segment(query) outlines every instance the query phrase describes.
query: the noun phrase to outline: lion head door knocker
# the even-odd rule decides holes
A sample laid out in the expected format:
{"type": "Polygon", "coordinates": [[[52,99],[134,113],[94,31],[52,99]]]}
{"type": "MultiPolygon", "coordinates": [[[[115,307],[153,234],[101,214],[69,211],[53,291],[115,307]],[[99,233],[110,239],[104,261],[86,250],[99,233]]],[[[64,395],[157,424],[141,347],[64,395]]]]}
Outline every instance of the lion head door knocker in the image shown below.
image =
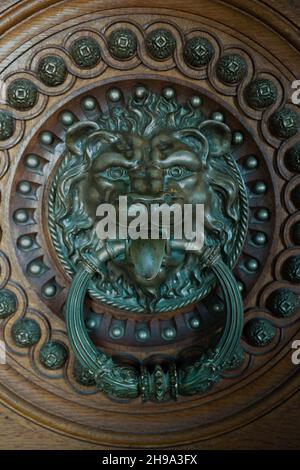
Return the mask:
{"type": "MultiPolygon", "coordinates": [[[[231,271],[242,249],[247,229],[248,214],[247,193],[238,167],[231,153],[231,130],[224,123],[206,119],[201,109],[189,104],[180,104],[175,97],[167,98],[140,85],[124,99],[123,103],[97,115],[93,120],[80,121],[70,127],[66,134],[64,155],[56,169],[49,193],[49,226],[55,248],[64,268],[73,278],[66,305],[66,314],[69,338],[78,360],[95,375],[98,388],[114,398],[134,398],[141,394],[143,400],[176,398],[178,394],[189,395],[205,391],[220,380],[223,371],[237,366],[242,360],[240,341],[243,324],[243,307],[238,285],[231,271]],[[87,333],[83,317],[84,301],[87,291],[91,297],[111,306],[128,311],[152,315],[185,307],[204,298],[217,284],[222,292],[227,316],[225,327],[217,344],[191,363],[183,366],[172,361],[166,368],[154,364],[152,369],[142,364],[139,369],[129,365],[121,365],[95,347],[87,333]],[[131,205],[141,204],[148,209],[152,204],[204,205],[204,239],[198,250],[189,250],[190,242],[183,235],[181,239],[158,237],[102,239],[98,237],[99,219],[98,207],[103,203],[128,216],[126,208],[119,207],[125,196],[131,205]]],[[[192,226],[197,222],[192,210],[192,226]]]]}

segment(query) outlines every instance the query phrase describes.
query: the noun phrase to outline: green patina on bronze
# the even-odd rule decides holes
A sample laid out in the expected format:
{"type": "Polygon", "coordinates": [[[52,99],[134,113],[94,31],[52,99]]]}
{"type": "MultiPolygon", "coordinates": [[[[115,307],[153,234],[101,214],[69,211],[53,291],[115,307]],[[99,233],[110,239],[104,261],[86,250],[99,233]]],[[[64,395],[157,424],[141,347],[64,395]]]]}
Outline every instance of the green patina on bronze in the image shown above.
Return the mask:
{"type": "MultiPolygon", "coordinates": [[[[218,247],[225,263],[232,267],[236,260],[244,241],[247,227],[248,211],[246,191],[238,168],[230,153],[231,133],[227,125],[205,119],[201,110],[193,108],[191,104],[181,106],[174,98],[168,99],[149,92],[142,100],[132,96],[124,107],[115,106],[109,113],[98,116],[97,122],[81,122],[72,126],[66,135],[66,154],[57,170],[50,189],[49,214],[50,229],[57,252],[66,271],[73,275],[83,254],[87,252],[97,253],[103,245],[99,240],[96,233],[97,218],[96,211],[100,203],[107,202],[117,206],[119,196],[126,195],[130,203],[154,203],[205,204],[205,248],[218,247]]],[[[100,276],[94,277],[88,292],[94,297],[113,306],[132,311],[165,311],[179,308],[202,298],[211,290],[215,281],[213,273],[203,271],[198,255],[172,246],[172,240],[130,240],[127,253],[106,264],[100,276]]]]}
{"type": "Polygon", "coordinates": [[[90,68],[96,66],[100,62],[101,56],[101,52],[100,47],[96,40],[92,37],[82,37],[75,40],[71,47],[70,51],[72,58],[76,65],[82,68],[90,68]]]}
{"type": "Polygon", "coordinates": [[[243,360],[239,344],[243,323],[243,310],[240,292],[231,270],[242,248],[247,230],[248,212],[247,196],[242,177],[231,153],[231,131],[225,124],[205,119],[202,111],[191,104],[181,105],[176,101],[174,93],[166,97],[148,92],[129,95],[124,106],[115,105],[109,112],[99,115],[95,121],[77,123],[66,132],[66,150],[52,183],[49,195],[49,225],[55,248],[65,269],[74,278],[67,302],[66,317],[70,341],[80,362],[92,374],[99,389],[113,397],[122,398],[134,398],[141,394],[143,399],[162,401],[168,398],[176,398],[178,393],[188,395],[205,391],[220,380],[223,370],[237,366],[243,360]],[[87,292],[104,302],[130,311],[157,312],[172,310],[189,304],[207,295],[217,281],[222,289],[227,316],[224,332],[216,348],[187,366],[171,365],[165,369],[157,365],[152,372],[114,363],[110,357],[95,348],[86,331],[83,316],[84,299],[87,292]],[[104,201],[116,205],[121,195],[126,195],[131,203],[151,204],[155,202],[205,204],[205,244],[199,252],[188,252],[188,240],[133,240],[99,241],[96,232],[96,208],[104,201]]]}
{"type": "Polygon", "coordinates": [[[188,40],[185,45],[184,50],[184,57],[186,62],[190,65],[194,67],[200,67],[204,66],[208,64],[212,58],[214,54],[214,49],[210,41],[203,37],[193,37],[188,40]]]}
{"type": "Polygon", "coordinates": [[[300,255],[294,255],[296,256],[292,256],[285,261],[283,269],[283,272],[286,279],[293,283],[299,284],[300,282],[300,255]]]}
{"type": "Polygon", "coordinates": [[[289,149],[288,150],[285,155],[285,162],[288,169],[294,172],[300,172],[300,142],[297,142],[296,144],[289,149]]]}
{"type": "Polygon", "coordinates": [[[137,48],[137,39],[135,33],[130,30],[123,28],[121,28],[116,30],[111,33],[108,39],[108,46],[111,53],[114,57],[121,60],[125,60],[129,59],[135,55],[137,48]]]}
{"type": "Polygon", "coordinates": [[[46,85],[52,87],[58,86],[64,83],[67,76],[67,68],[64,60],[59,56],[51,55],[49,56],[43,57],[40,61],[38,65],[38,71],[37,73],[40,80],[46,85]]]}
{"type": "Polygon", "coordinates": [[[294,292],[289,289],[285,288],[281,288],[274,291],[269,297],[267,302],[267,306],[270,310],[273,313],[277,316],[285,318],[292,316],[295,312],[299,305],[299,301],[297,296],[294,292]]]}
{"type": "Polygon", "coordinates": [[[24,319],[19,320],[13,325],[12,330],[12,337],[16,344],[20,347],[31,347],[39,341],[41,334],[40,328],[37,322],[34,320],[26,318],[22,318],[24,319]]]}
{"type": "Polygon", "coordinates": [[[7,317],[15,313],[17,309],[17,299],[14,293],[7,289],[1,289],[0,292],[0,319],[6,318],[7,317]]]}
{"type": "Polygon", "coordinates": [[[270,321],[264,318],[254,318],[247,323],[244,329],[244,334],[247,340],[252,346],[257,347],[264,347],[272,342],[276,334],[276,329],[270,322],[270,321]]]}
{"type": "Polygon", "coordinates": [[[10,113],[7,112],[3,110],[0,110],[0,141],[3,141],[8,139],[13,135],[15,126],[14,120],[10,113]]]}
{"type": "Polygon", "coordinates": [[[62,343],[54,341],[49,341],[43,345],[40,351],[40,361],[47,369],[54,370],[61,368],[65,363],[67,359],[68,355],[67,351],[65,347],[62,343]]]}
{"type": "Polygon", "coordinates": [[[265,79],[256,79],[251,82],[246,88],[245,93],[246,99],[248,103],[251,107],[261,109],[270,106],[275,103],[278,95],[277,89],[271,80],[265,79]]]}
{"type": "Polygon", "coordinates": [[[300,118],[298,113],[292,109],[284,107],[271,115],[269,122],[269,126],[272,133],[277,137],[283,139],[287,139],[292,137],[297,134],[300,127],[300,118]]]}
{"type": "Polygon", "coordinates": [[[226,324],[220,340],[215,349],[204,354],[191,364],[180,366],[170,364],[164,371],[160,365],[155,366],[152,373],[143,365],[140,370],[132,366],[119,364],[106,354],[96,349],[86,331],[84,320],[84,300],[88,285],[93,275],[101,270],[101,264],[112,258],[119,256],[125,249],[125,241],[111,242],[109,247],[103,248],[97,257],[93,256],[85,256],[80,263],[80,267],[74,279],[67,299],[66,318],[69,338],[76,355],[80,362],[93,374],[98,389],[113,398],[132,399],[140,395],[144,401],[152,399],[160,402],[170,398],[176,399],[178,393],[182,395],[191,395],[207,391],[221,379],[224,370],[237,368],[243,360],[243,352],[240,347],[240,341],[243,325],[243,308],[242,301],[238,286],[230,270],[220,258],[217,250],[212,249],[203,254],[202,259],[203,269],[211,269],[218,281],[223,292],[227,316],[226,324]]]}
{"type": "Polygon", "coordinates": [[[171,57],[174,51],[176,46],[176,42],[174,37],[172,33],[165,29],[158,29],[151,31],[146,37],[145,44],[148,52],[154,59],[159,60],[165,60],[171,57]]]}
{"type": "Polygon", "coordinates": [[[244,58],[237,54],[227,54],[220,57],[216,65],[216,72],[217,76],[220,80],[226,84],[230,85],[234,85],[238,83],[246,76],[247,70],[247,64],[244,58]]]}
{"type": "Polygon", "coordinates": [[[10,105],[20,110],[26,110],[32,108],[36,104],[38,97],[38,92],[36,87],[30,80],[24,79],[16,79],[8,86],[7,91],[7,100],[10,105]]]}

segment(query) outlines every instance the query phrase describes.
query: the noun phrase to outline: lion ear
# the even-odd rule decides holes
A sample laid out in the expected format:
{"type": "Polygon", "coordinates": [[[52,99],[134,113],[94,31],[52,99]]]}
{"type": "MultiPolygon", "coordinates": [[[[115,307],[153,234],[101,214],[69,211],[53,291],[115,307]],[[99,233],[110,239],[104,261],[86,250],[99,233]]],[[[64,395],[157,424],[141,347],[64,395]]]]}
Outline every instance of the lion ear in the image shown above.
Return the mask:
{"type": "Polygon", "coordinates": [[[209,154],[213,156],[222,156],[230,151],[232,138],[231,132],[230,128],[226,125],[212,120],[208,120],[204,122],[199,126],[200,132],[205,136],[208,142],[209,146],[209,154]]]}
{"type": "Polygon", "coordinates": [[[86,121],[84,122],[80,122],[75,124],[67,131],[66,136],[66,145],[68,149],[71,153],[75,153],[77,155],[83,155],[87,139],[94,131],[98,129],[98,125],[94,122],[90,121],[86,121]]]}
{"type": "Polygon", "coordinates": [[[209,151],[209,147],[208,142],[206,138],[203,133],[196,129],[192,128],[188,128],[174,132],[174,137],[180,140],[186,144],[194,149],[200,157],[203,164],[205,164],[209,151]]]}

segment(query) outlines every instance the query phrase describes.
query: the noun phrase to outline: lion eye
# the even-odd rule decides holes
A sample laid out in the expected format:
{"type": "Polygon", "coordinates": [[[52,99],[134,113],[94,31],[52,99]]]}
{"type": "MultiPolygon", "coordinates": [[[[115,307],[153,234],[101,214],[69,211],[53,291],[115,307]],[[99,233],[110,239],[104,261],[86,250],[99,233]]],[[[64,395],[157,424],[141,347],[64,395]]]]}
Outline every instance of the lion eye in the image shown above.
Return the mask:
{"type": "Polygon", "coordinates": [[[192,171],[183,166],[174,166],[172,167],[167,169],[167,176],[171,177],[171,178],[179,180],[188,176],[192,174],[192,171]]]}
{"type": "Polygon", "coordinates": [[[114,181],[119,180],[126,180],[128,177],[128,173],[126,168],[120,167],[114,166],[116,167],[111,167],[106,169],[106,170],[101,173],[101,176],[103,176],[106,178],[114,181]]]}

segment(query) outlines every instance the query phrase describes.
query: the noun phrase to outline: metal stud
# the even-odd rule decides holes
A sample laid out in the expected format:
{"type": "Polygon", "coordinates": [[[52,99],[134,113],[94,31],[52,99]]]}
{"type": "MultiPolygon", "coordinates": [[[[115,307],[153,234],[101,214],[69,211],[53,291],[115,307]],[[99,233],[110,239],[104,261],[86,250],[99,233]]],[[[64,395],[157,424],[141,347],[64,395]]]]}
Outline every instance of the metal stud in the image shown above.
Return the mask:
{"type": "Polygon", "coordinates": [[[23,195],[27,195],[31,193],[32,189],[31,184],[27,181],[21,181],[18,185],[17,190],[19,193],[23,195]]]}
{"type": "Polygon", "coordinates": [[[15,343],[20,347],[31,347],[39,341],[41,334],[40,328],[37,322],[31,319],[24,318],[19,320],[13,325],[12,330],[12,337],[15,343]]]}
{"type": "Polygon", "coordinates": [[[33,169],[37,168],[39,166],[40,162],[39,157],[33,154],[31,154],[26,157],[25,164],[28,168],[33,169]]]}
{"type": "Polygon", "coordinates": [[[300,119],[298,114],[292,109],[286,107],[277,111],[271,115],[269,122],[269,126],[271,131],[275,136],[280,138],[285,139],[292,137],[297,133],[300,127],[300,119]]]}
{"type": "Polygon", "coordinates": [[[244,334],[248,343],[256,347],[264,347],[271,343],[275,336],[276,332],[275,328],[267,319],[261,318],[254,318],[247,323],[244,329],[244,334]]]}
{"type": "Polygon", "coordinates": [[[19,224],[23,224],[29,221],[29,215],[26,209],[19,209],[15,211],[14,216],[14,221],[19,224]]]}
{"type": "Polygon", "coordinates": [[[281,288],[274,291],[269,297],[267,301],[267,306],[272,313],[280,317],[286,318],[291,316],[295,313],[296,309],[299,305],[299,301],[298,297],[294,292],[289,289],[285,288],[281,288]]]}
{"type": "Polygon", "coordinates": [[[40,351],[40,361],[47,369],[54,370],[60,369],[65,363],[67,359],[68,355],[66,348],[62,343],[55,341],[50,341],[43,345],[40,351]]]}
{"type": "Polygon", "coordinates": [[[117,102],[121,100],[121,91],[117,88],[113,88],[109,90],[108,95],[108,99],[112,102],[117,102]]]}
{"type": "Polygon", "coordinates": [[[163,60],[167,59],[171,57],[175,49],[176,45],[175,39],[171,32],[165,29],[158,29],[149,33],[146,38],[146,48],[148,52],[154,59],[163,60]]]}
{"type": "Polygon", "coordinates": [[[252,170],[257,168],[258,166],[258,161],[256,156],[250,155],[250,157],[249,155],[245,161],[245,165],[244,163],[246,169],[248,170],[252,170]]]}
{"type": "Polygon", "coordinates": [[[17,299],[14,293],[7,289],[0,289],[0,319],[3,319],[8,317],[15,313],[17,309],[17,299]]]}
{"type": "Polygon", "coordinates": [[[92,111],[96,109],[97,107],[97,103],[96,99],[92,96],[88,96],[84,98],[82,102],[83,108],[87,111],[92,111]]]}
{"type": "Polygon", "coordinates": [[[39,140],[41,144],[49,146],[53,144],[54,142],[54,136],[52,132],[48,131],[42,131],[39,136],[39,140]]]}
{"type": "Polygon", "coordinates": [[[260,221],[265,221],[269,220],[270,216],[269,210],[266,208],[260,208],[256,213],[256,218],[260,221]]]}

